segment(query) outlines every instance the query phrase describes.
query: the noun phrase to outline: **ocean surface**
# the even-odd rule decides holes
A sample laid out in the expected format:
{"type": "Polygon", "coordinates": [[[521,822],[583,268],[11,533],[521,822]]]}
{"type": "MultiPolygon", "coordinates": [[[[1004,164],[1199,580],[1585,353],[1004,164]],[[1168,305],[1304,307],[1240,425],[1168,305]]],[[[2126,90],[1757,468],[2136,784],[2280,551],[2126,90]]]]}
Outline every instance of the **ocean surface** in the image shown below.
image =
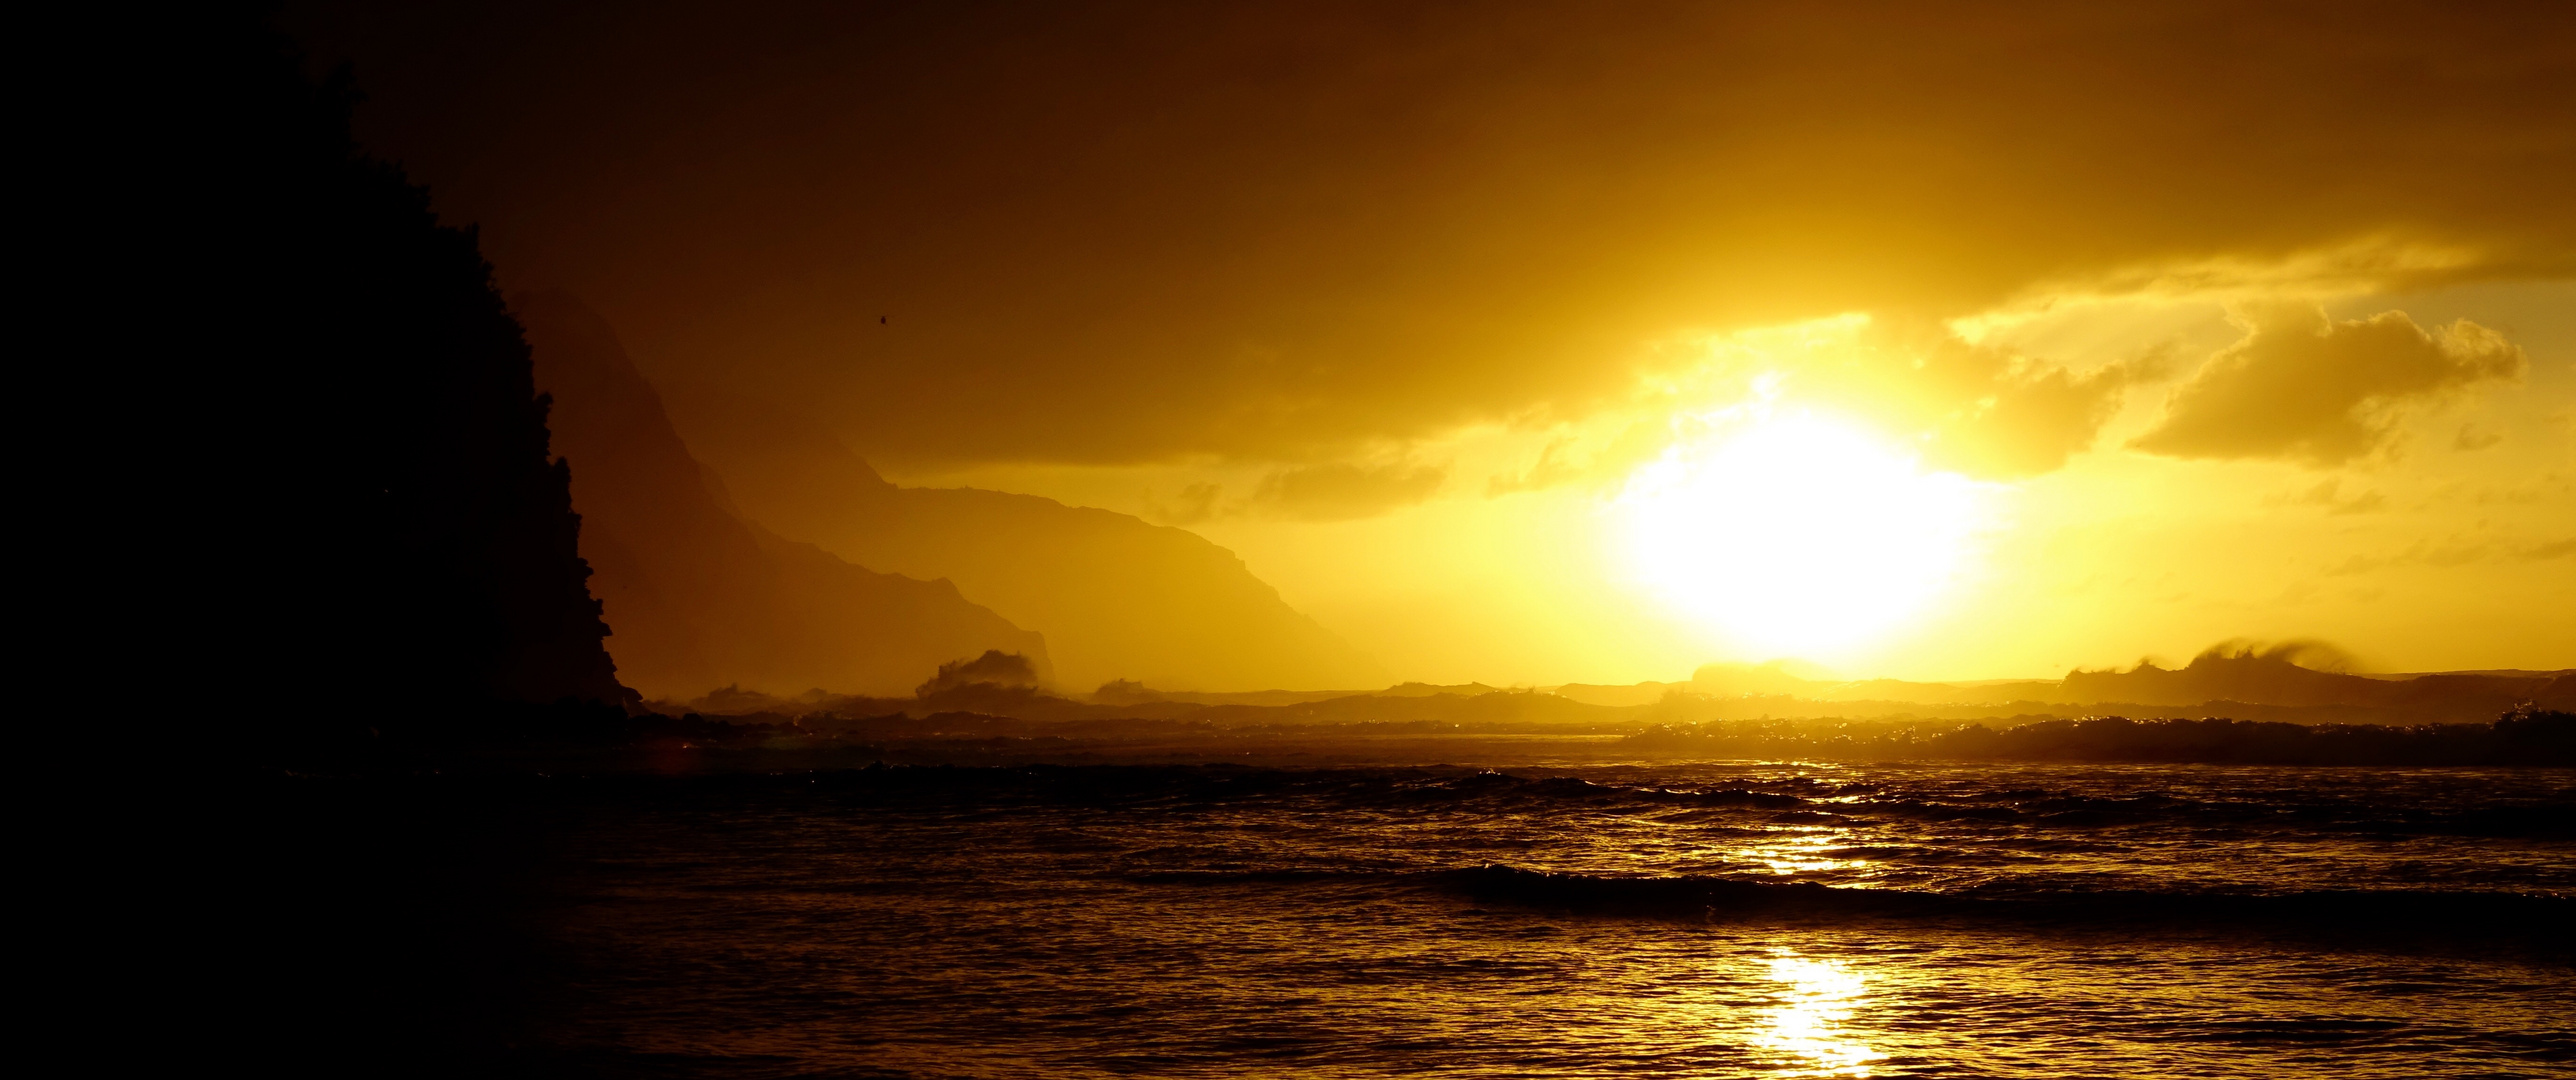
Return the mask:
{"type": "Polygon", "coordinates": [[[509,785],[512,829],[538,852],[527,874],[515,1052],[557,1075],[759,1077],[1427,1076],[1960,1077],[2503,1077],[2576,1075],[2576,779],[2567,770],[1743,763],[1686,765],[1261,769],[1217,766],[894,767],[806,774],[526,778],[509,785]]]}

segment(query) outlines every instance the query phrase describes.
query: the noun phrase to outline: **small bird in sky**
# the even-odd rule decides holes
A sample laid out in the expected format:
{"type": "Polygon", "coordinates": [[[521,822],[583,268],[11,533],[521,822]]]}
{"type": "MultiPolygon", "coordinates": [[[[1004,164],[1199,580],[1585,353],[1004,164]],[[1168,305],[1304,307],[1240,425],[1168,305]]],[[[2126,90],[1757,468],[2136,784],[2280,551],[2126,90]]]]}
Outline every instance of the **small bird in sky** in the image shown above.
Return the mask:
{"type": "Polygon", "coordinates": [[[881,314],[880,319],[880,324],[883,325],[887,323],[887,317],[881,314]]]}

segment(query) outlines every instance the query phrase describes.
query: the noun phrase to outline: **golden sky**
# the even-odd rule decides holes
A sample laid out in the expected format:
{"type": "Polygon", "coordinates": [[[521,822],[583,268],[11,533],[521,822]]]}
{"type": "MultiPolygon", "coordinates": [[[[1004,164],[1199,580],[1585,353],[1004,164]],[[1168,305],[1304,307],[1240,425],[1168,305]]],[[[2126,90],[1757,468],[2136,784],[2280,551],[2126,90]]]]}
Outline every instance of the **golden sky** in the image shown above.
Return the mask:
{"type": "Polygon", "coordinates": [[[371,97],[359,129],[482,234],[505,287],[570,288],[612,321],[648,375],[668,385],[715,383],[825,424],[897,481],[1026,491],[1184,526],[1232,549],[1294,604],[1407,678],[1504,684],[1680,678],[1702,661],[1800,656],[1854,676],[2001,678],[2190,653],[2224,638],[2321,637],[2376,671],[2576,665],[2576,402],[2576,9],[2555,5],[1342,4],[706,8],[293,6],[286,21],[323,60],[351,59],[371,97]]]}

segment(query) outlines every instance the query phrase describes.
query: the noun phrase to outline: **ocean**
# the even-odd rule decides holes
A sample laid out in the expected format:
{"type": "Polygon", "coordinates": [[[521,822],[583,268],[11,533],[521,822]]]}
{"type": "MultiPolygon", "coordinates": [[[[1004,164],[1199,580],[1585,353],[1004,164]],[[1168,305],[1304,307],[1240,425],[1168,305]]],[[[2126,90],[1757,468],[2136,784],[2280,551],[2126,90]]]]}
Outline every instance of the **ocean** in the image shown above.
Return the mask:
{"type": "Polygon", "coordinates": [[[509,851],[497,886],[437,884],[438,906],[494,907],[449,926],[464,968],[440,1022],[505,1026],[497,1052],[539,1075],[738,1077],[1630,1077],[2529,1077],[2576,1075],[2576,794],[2567,770],[2056,764],[1752,763],[1271,768],[1213,765],[908,766],[786,773],[412,778],[404,795],[509,851]]]}

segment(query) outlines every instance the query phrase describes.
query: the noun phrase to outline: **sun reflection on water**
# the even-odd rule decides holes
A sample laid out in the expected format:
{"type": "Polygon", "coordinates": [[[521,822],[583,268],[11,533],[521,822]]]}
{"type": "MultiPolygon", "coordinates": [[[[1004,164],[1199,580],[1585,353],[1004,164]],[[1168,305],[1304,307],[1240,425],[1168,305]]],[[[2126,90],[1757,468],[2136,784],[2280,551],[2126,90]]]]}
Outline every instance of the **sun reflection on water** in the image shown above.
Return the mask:
{"type": "Polygon", "coordinates": [[[1790,832],[1764,843],[1738,848],[1734,854],[1741,860],[1766,866],[1776,875],[1854,870],[1868,866],[1868,860],[1837,857],[1826,854],[1848,843],[1848,837],[1838,830],[1817,829],[1790,832]]]}
{"type": "Polygon", "coordinates": [[[1789,1070],[1780,1075],[1826,1077],[1870,1077],[1870,1063],[1886,1057],[1852,1038],[1843,1028],[1862,1001],[1866,979],[1841,961],[1801,958],[1783,951],[1768,961],[1768,978],[1781,985],[1779,1003],[1762,1010],[1769,1026],[1752,1040],[1757,1045],[1786,1056],[1789,1070]]]}

